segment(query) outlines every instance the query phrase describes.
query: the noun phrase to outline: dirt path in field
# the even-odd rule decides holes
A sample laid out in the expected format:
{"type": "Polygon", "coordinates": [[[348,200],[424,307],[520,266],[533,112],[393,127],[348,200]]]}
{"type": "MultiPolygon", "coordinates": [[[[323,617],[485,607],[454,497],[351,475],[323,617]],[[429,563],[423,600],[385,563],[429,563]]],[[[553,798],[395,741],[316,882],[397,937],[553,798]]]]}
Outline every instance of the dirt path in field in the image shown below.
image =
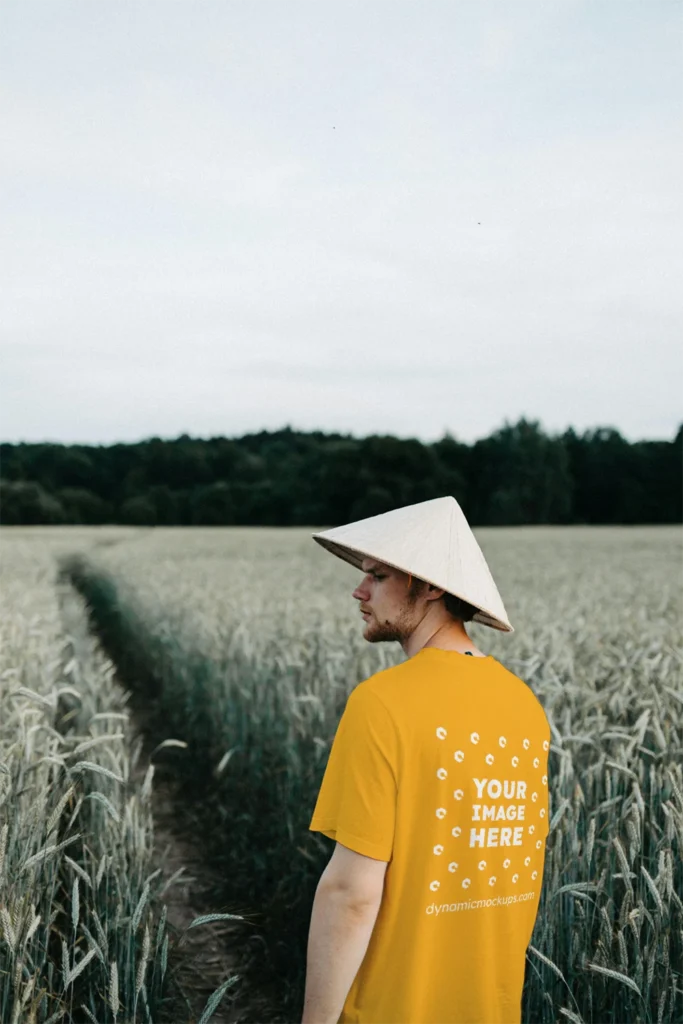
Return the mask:
{"type": "MultiPolygon", "coordinates": [[[[164,760],[163,751],[154,755],[155,772],[152,787],[152,805],[154,833],[152,870],[160,869],[163,881],[167,882],[179,871],[179,876],[171,882],[161,898],[167,906],[167,918],[171,935],[181,936],[195,918],[214,913],[240,913],[240,909],[218,905],[213,895],[220,891],[219,880],[206,862],[199,833],[186,797],[181,796],[181,785],[171,758],[164,760]]],[[[181,939],[169,944],[169,1005],[159,1019],[159,1024],[197,1024],[212,994],[230,977],[236,974],[240,951],[236,934],[243,923],[228,920],[203,924],[187,931],[181,939]]],[[[244,992],[241,975],[227,990],[217,1009],[210,1017],[211,1024],[259,1024],[270,1019],[273,1011],[266,998],[255,992],[244,992]]],[[[93,640],[111,657],[99,640],[89,616],[83,621],[83,599],[61,575],[57,581],[58,596],[63,616],[74,645],[74,653],[82,649],[84,656],[93,640]]],[[[143,708],[131,695],[128,705],[139,755],[131,771],[131,783],[141,786],[155,747],[143,708]]],[[[123,679],[115,677],[122,691],[130,693],[123,679]]]]}
{"type": "MultiPolygon", "coordinates": [[[[218,906],[213,894],[219,890],[218,880],[206,863],[199,834],[193,830],[191,815],[176,792],[178,788],[171,771],[164,771],[164,765],[156,764],[153,785],[154,848],[154,869],[161,867],[163,879],[169,879],[182,868],[181,874],[164,893],[163,899],[168,908],[168,921],[180,935],[196,917],[214,913],[236,913],[235,908],[218,906]]],[[[213,992],[226,980],[237,973],[236,924],[228,920],[208,923],[187,931],[171,960],[175,971],[174,1007],[161,1024],[190,1024],[198,1020],[213,992]]],[[[227,991],[211,1020],[211,1024],[255,1024],[268,1018],[267,1008],[261,1006],[257,994],[243,992],[241,977],[227,991]]],[[[140,757],[135,773],[141,782],[149,762],[149,751],[140,757]]]]}
{"type": "MultiPolygon", "coordinates": [[[[153,781],[154,869],[160,867],[165,881],[180,871],[179,876],[164,893],[163,900],[168,909],[168,923],[178,935],[185,931],[194,919],[209,913],[224,912],[211,901],[212,880],[203,864],[196,840],[183,827],[172,782],[163,778],[157,770],[153,781]]],[[[229,977],[236,973],[230,939],[231,921],[222,921],[202,925],[188,931],[170,958],[175,974],[174,1009],[165,1015],[168,1024],[183,1021],[197,1021],[213,992],[229,977]]],[[[211,1020],[213,1024],[236,1024],[243,1019],[236,1005],[230,1006],[230,1000],[239,983],[235,982],[228,990],[211,1020]]],[[[149,760],[141,757],[136,773],[140,785],[149,760]]]]}

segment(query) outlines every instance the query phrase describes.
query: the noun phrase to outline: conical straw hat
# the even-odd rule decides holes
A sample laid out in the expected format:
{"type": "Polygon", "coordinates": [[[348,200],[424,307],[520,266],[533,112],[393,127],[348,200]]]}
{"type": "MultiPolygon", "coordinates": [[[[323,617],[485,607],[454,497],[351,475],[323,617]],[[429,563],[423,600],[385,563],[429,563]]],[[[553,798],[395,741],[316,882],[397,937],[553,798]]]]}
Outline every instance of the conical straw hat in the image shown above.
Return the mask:
{"type": "Polygon", "coordinates": [[[473,620],[504,632],[515,632],[510,624],[500,595],[478,543],[456,499],[449,495],[406,506],[345,525],[312,534],[312,538],[327,550],[361,570],[362,558],[370,557],[417,577],[466,601],[479,609],[473,620]]]}

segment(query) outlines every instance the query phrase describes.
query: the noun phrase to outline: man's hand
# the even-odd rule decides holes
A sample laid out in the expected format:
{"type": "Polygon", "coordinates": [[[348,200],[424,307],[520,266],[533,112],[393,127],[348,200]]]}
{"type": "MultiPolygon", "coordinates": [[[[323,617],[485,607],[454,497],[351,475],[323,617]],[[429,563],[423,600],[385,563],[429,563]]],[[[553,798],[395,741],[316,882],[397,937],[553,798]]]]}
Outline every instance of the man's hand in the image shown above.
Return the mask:
{"type": "Polygon", "coordinates": [[[381,897],[366,903],[352,902],[347,893],[335,887],[319,883],[314,899],[308,941],[306,984],[302,1024],[338,1024],[346,998],[366,952],[380,906],[381,897]]]}

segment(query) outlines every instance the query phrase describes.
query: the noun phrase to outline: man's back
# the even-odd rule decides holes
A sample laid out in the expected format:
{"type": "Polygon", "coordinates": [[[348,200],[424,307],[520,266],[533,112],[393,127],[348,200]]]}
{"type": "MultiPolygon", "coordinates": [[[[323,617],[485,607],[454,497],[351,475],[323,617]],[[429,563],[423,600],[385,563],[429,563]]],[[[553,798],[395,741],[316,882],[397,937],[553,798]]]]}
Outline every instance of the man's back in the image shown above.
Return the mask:
{"type": "Polygon", "coordinates": [[[381,906],[365,957],[345,1001],[340,1024],[514,1024],[520,1021],[526,952],[539,906],[549,814],[547,767],[550,731],[543,708],[528,686],[492,657],[480,658],[428,646],[403,663],[372,675],[352,691],[337,731],[310,827],[366,855],[389,861],[381,906]]]}

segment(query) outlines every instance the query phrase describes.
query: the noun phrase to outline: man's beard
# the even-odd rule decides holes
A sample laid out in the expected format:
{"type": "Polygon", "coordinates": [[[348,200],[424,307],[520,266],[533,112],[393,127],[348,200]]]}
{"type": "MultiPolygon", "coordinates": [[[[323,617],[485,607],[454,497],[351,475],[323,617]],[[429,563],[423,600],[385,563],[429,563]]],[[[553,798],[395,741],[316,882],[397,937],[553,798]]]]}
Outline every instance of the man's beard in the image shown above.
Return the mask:
{"type": "Polygon", "coordinates": [[[410,614],[407,610],[392,622],[371,618],[367,620],[371,627],[366,633],[365,639],[369,642],[391,642],[395,641],[401,643],[405,642],[415,628],[410,614]]]}

